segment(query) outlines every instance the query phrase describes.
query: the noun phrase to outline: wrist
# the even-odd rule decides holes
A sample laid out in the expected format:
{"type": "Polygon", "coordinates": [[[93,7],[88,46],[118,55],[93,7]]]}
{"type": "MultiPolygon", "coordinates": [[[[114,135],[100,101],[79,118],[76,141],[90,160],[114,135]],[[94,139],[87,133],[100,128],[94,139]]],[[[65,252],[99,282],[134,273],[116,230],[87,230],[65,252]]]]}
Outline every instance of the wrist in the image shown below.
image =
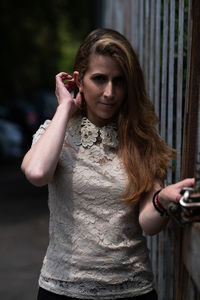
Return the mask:
{"type": "Polygon", "coordinates": [[[66,116],[70,116],[71,114],[71,108],[68,104],[64,103],[62,103],[58,105],[57,108],[57,112],[60,114],[62,114],[66,116]]]}
{"type": "Polygon", "coordinates": [[[61,103],[57,106],[57,110],[60,111],[66,115],[70,118],[71,118],[71,117],[77,109],[79,107],[73,104],[75,103],[69,102],[63,102],[61,103]]]}
{"type": "Polygon", "coordinates": [[[70,110],[70,106],[68,102],[64,102],[64,101],[60,103],[59,103],[57,107],[57,109],[68,110],[70,110]]]}
{"type": "Polygon", "coordinates": [[[70,111],[70,109],[66,106],[62,104],[59,104],[57,107],[54,117],[54,120],[55,118],[57,123],[61,123],[65,126],[67,126],[67,124],[71,116],[70,111]]]}
{"type": "Polygon", "coordinates": [[[153,197],[152,201],[155,209],[161,216],[166,216],[168,215],[167,211],[159,200],[159,194],[161,191],[162,190],[158,190],[158,192],[157,190],[153,196],[153,197]]]}

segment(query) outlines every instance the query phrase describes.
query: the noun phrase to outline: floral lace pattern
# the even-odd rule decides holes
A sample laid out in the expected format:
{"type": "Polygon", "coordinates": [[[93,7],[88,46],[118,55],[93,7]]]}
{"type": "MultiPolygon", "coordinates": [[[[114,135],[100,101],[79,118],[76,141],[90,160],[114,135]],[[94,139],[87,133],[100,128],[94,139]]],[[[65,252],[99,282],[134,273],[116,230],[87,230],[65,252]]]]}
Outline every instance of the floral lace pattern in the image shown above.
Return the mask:
{"type": "Polygon", "coordinates": [[[134,285],[132,280],[124,282],[120,284],[116,285],[108,284],[97,282],[90,281],[86,282],[81,281],[79,282],[66,282],[52,279],[41,276],[40,279],[42,288],[44,283],[45,283],[44,287],[52,292],[56,292],[59,290],[60,295],[65,295],[68,290],[68,297],[79,297],[79,299],[96,299],[94,300],[103,299],[109,299],[107,300],[115,299],[138,296],[139,295],[150,292],[153,289],[150,285],[148,292],[143,290],[143,282],[139,282],[137,288],[137,292],[134,288],[134,285]],[[85,294],[85,291],[89,291],[89,293],[85,294]],[[109,296],[107,295],[109,290],[109,296]]]}
{"type": "Polygon", "coordinates": [[[86,148],[88,148],[94,145],[95,143],[100,142],[103,146],[107,146],[111,148],[117,148],[118,144],[118,139],[117,128],[115,123],[112,123],[106,126],[100,127],[95,126],[94,124],[89,121],[86,117],[83,117],[81,121],[77,122],[77,119],[75,119],[71,120],[68,130],[72,138],[72,143],[76,148],[81,145],[86,148]]]}
{"type": "Polygon", "coordinates": [[[106,126],[100,128],[91,123],[87,118],[83,117],[78,119],[73,119],[69,122],[68,131],[67,129],[65,140],[67,144],[72,146],[72,148],[78,153],[76,158],[81,160],[83,155],[93,162],[101,165],[105,164],[108,160],[112,161],[116,156],[118,144],[118,137],[116,124],[112,123],[106,126]]]}
{"type": "MultiPolygon", "coordinates": [[[[83,117],[69,121],[64,144],[53,180],[49,185],[49,198],[50,220],[49,224],[50,240],[46,255],[44,260],[39,283],[41,287],[56,293],[82,299],[113,299],[133,296],[149,292],[153,289],[153,277],[149,260],[147,247],[138,220],[138,206],[126,205],[121,199],[127,180],[127,175],[123,165],[117,154],[117,130],[114,124],[99,128],[83,117]]],[[[50,123],[46,122],[38,131],[34,137],[34,141],[38,140],[50,123]]]]}

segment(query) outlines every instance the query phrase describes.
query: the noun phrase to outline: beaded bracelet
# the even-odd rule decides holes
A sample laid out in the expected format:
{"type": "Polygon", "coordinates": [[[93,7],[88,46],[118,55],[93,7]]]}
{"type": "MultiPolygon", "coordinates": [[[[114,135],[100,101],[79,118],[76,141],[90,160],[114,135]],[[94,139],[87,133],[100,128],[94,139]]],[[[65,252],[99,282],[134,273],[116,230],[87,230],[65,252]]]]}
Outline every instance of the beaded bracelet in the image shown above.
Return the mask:
{"type": "Polygon", "coordinates": [[[158,198],[158,194],[160,193],[161,189],[157,191],[156,191],[154,195],[153,194],[153,198],[152,201],[155,209],[159,212],[161,216],[168,216],[167,210],[165,209],[159,201],[158,198]]]}

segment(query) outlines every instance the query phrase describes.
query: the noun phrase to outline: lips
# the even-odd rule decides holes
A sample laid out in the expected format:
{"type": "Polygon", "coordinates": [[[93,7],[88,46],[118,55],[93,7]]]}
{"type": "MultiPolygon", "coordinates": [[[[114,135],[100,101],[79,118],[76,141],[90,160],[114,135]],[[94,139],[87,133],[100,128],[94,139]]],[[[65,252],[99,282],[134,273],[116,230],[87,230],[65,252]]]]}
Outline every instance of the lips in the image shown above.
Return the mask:
{"type": "Polygon", "coordinates": [[[116,103],[110,103],[100,102],[101,105],[108,108],[112,108],[115,104],[116,103]]]}

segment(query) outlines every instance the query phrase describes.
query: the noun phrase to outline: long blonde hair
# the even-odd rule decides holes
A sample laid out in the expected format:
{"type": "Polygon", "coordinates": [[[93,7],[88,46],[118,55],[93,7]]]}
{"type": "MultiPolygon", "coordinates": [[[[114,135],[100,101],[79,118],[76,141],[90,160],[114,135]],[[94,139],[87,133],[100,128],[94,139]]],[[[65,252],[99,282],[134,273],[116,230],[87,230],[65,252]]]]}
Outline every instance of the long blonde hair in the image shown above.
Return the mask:
{"type": "Polygon", "coordinates": [[[169,161],[173,156],[174,150],[169,147],[161,138],[157,131],[156,126],[158,119],[155,113],[153,105],[147,95],[144,82],[143,74],[137,56],[128,40],[122,35],[116,31],[111,29],[105,29],[101,28],[93,31],[88,35],[80,47],[75,60],[74,70],[78,71],[80,75],[80,79],[83,79],[89,64],[90,55],[94,53],[102,55],[110,56],[118,63],[121,68],[125,78],[127,91],[126,99],[123,103],[117,116],[119,141],[119,154],[122,159],[128,175],[129,180],[123,196],[124,200],[131,203],[137,203],[142,196],[151,190],[155,180],[163,181],[166,171],[169,166],[169,161]]]}

